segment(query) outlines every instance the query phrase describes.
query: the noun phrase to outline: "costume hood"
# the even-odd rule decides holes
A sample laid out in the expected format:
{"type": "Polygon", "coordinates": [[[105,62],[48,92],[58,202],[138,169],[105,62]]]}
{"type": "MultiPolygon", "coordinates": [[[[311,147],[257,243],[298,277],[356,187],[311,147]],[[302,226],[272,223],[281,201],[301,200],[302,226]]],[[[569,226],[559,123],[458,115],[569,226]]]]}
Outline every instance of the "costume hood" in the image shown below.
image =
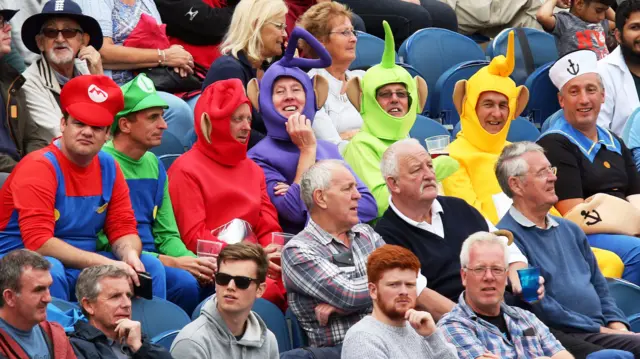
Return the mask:
{"type": "Polygon", "coordinates": [[[252,107],[240,79],[234,78],[216,82],[205,88],[197,102],[194,112],[194,127],[197,137],[195,147],[220,164],[234,166],[246,158],[247,147],[249,140],[244,144],[237,141],[231,134],[230,127],[231,116],[241,104],[245,103],[252,107]]]}
{"type": "MultiPolygon", "coordinates": [[[[424,82],[420,77],[413,78],[404,68],[395,64],[395,47],[393,35],[388,22],[382,21],[385,32],[385,49],[380,63],[367,70],[361,80],[362,93],[360,106],[354,104],[357,109],[359,107],[363,122],[362,130],[380,139],[396,141],[407,137],[416,119],[416,115],[421,111],[424,103],[420,97],[417,84],[419,79],[424,82]],[[379,88],[392,83],[399,83],[404,84],[409,94],[409,108],[407,114],[403,117],[394,117],[385,112],[376,100],[376,93],[379,88]]],[[[424,84],[424,100],[426,100],[426,84],[424,84]]]]}
{"type": "Polygon", "coordinates": [[[528,90],[523,86],[516,87],[515,82],[509,77],[513,71],[515,65],[514,44],[514,34],[511,30],[508,39],[507,57],[500,55],[496,57],[486,66],[481,69],[467,81],[462,80],[457,83],[454,93],[454,102],[462,100],[462,106],[457,108],[460,113],[461,129],[457,137],[463,137],[476,147],[485,152],[500,153],[504,147],[511,122],[514,118],[518,116],[528,101],[528,90]],[[491,134],[484,130],[480,124],[476,111],[476,105],[481,94],[488,91],[493,91],[503,94],[508,98],[509,106],[509,114],[505,125],[499,133],[491,134]],[[518,99],[523,91],[523,98],[518,99]],[[459,87],[464,85],[464,90],[459,87]]]}
{"type": "Polygon", "coordinates": [[[273,84],[281,77],[292,77],[302,85],[305,92],[306,100],[305,105],[301,113],[312,122],[318,109],[323,105],[327,95],[328,87],[325,79],[317,75],[312,79],[298,67],[307,68],[324,68],[331,65],[331,56],[321,43],[307,31],[299,27],[295,27],[289,39],[287,49],[283,57],[269,67],[257,86],[256,82],[252,80],[248,86],[249,96],[254,100],[254,93],[258,93],[258,106],[263,118],[268,136],[275,139],[291,141],[284,124],[289,120],[276,111],[272,100],[273,84]],[[306,59],[293,56],[299,39],[305,40],[318,55],[320,59],[306,59]],[[323,82],[322,91],[318,91],[317,82],[323,82]]]}

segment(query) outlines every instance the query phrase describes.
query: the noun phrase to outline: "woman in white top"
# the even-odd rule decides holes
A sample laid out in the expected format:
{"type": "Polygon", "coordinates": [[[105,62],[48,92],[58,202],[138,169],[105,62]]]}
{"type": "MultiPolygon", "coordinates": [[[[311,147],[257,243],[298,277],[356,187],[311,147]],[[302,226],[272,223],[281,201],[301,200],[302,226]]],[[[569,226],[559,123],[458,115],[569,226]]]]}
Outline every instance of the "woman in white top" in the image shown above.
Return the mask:
{"type": "MultiPolygon", "coordinates": [[[[329,141],[337,145],[342,153],[351,138],[359,131],[363,121],[358,111],[349,101],[345,93],[347,81],[354,76],[362,77],[364,71],[357,70],[349,72],[348,68],[355,59],[357,37],[351,21],[352,12],[343,5],[337,2],[323,2],[315,5],[308,9],[298,21],[300,26],[306,29],[324,45],[332,57],[332,65],[325,69],[313,69],[308,73],[310,77],[319,74],[329,81],[329,96],[323,107],[317,112],[313,122],[313,129],[317,138],[329,141]]],[[[305,43],[301,43],[302,53],[304,57],[316,57],[314,51],[305,43]]]]}

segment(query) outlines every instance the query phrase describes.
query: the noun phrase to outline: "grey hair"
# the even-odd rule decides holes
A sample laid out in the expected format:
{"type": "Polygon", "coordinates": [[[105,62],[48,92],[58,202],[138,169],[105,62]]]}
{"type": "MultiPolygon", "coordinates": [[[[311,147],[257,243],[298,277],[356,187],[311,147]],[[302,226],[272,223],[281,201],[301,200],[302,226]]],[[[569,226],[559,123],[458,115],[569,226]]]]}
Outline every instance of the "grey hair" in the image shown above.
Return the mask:
{"type": "Polygon", "coordinates": [[[380,166],[381,171],[382,175],[385,180],[389,177],[396,178],[398,175],[398,158],[397,154],[400,149],[410,144],[414,145],[421,146],[420,142],[413,138],[406,138],[395,142],[388,147],[383,154],[380,166]]]}
{"type": "Polygon", "coordinates": [[[313,194],[315,190],[325,190],[329,188],[332,177],[332,172],[335,168],[340,167],[346,168],[344,161],[332,159],[328,160],[322,160],[317,162],[304,172],[301,179],[300,188],[301,197],[309,212],[315,205],[313,198],[313,194]]]}
{"type": "Polygon", "coordinates": [[[470,236],[463,242],[461,251],[460,255],[460,259],[461,267],[465,269],[468,265],[470,260],[470,254],[471,250],[476,243],[489,244],[494,244],[498,245],[502,248],[504,255],[504,259],[505,267],[508,267],[508,260],[509,255],[507,247],[507,241],[492,233],[488,232],[476,232],[470,236]]]}
{"type": "Polygon", "coordinates": [[[513,192],[510,187],[508,182],[510,177],[514,177],[521,176],[529,170],[529,165],[522,157],[525,153],[534,152],[539,152],[544,154],[544,149],[536,143],[525,141],[510,144],[504,148],[497,161],[495,167],[495,175],[502,190],[509,198],[513,198],[513,192]]]}
{"type": "Polygon", "coordinates": [[[22,287],[21,278],[23,271],[29,268],[37,270],[50,270],[51,264],[42,256],[36,252],[25,249],[19,249],[9,253],[0,260],[0,308],[4,306],[5,302],[2,294],[7,288],[15,292],[20,292],[22,287]]]}
{"type": "Polygon", "coordinates": [[[75,294],[84,315],[89,319],[89,315],[82,304],[82,299],[85,298],[90,301],[95,301],[101,291],[100,281],[104,278],[128,278],[128,274],[124,270],[113,265],[101,265],[85,268],[80,274],[76,283],[75,294]]]}

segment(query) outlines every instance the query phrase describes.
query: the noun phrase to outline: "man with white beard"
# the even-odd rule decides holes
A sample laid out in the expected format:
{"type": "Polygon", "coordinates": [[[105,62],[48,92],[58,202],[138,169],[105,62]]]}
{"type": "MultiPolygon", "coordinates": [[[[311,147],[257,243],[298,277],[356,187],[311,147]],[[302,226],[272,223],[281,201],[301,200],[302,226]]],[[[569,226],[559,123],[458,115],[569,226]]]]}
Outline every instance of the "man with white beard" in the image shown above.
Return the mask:
{"type": "Polygon", "coordinates": [[[23,24],[21,32],[22,40],[26,48],[42,56],[29,67],[23,74],[26,80],[24,87],[27,101],[27,107],[33,119],[39,127],[39,136],[50,140],[60,135],[60,120],[63,116],[59,103],[61,89],[69,80],[76,76],[89,74],[96,75],[103,75],[103,69],[100,55],[98,51],[102,47],[103,37],[102,32],[97,21],[91,17],[82,14],[81,6],[70,0],[52,0],[45,3],[41,13],[27,18],[23,24]]]}

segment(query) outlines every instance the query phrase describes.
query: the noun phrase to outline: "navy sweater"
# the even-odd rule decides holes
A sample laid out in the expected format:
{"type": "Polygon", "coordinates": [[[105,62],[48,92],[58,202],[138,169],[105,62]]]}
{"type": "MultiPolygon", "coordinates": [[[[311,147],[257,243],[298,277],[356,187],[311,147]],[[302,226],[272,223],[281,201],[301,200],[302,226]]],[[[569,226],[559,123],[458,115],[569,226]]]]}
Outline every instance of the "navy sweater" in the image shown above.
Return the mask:
{"type": "Polygon", "coordinates": [[[411,225],[402,219],[389,207],[377,224],[375,229],[382,237],[386,243],[402,246],[408,249],[417,256],[421,264],[421,272],[427,279],[427,286],[433,290],[457,303],[459,296],[464,289],[461,281],[460,270],[461,266],[459,258],[462,244],[467,237],[478,231],[488,231],[488,226],[486,221],[476,209],[470,206],[463,200],[452,197],[440,196],[436,198],[445,212],[441,214],[446,239],[411,225]]]}
{"type": "Polygon", "coordinates": [[[529,264],[540,268],[541,275],[545,278],[545,298],[531,306],[531,310],[548,326],[567,332],[585,332],[594,333],[599,332],[601,326],[605,326],[610,322],[616,321],[628,324],[621,310],[616,306],[615,301],[610,295],[606,281],[600,271],[590,246],[584,233],[576,224],[561,218],[553,217],[560,225],[549,229],[541,229],[537,227],[522,227],[508,212],[496,226],[500,229],[510,230],[514,235],[514,242],[528,259],[529,264]]]}

